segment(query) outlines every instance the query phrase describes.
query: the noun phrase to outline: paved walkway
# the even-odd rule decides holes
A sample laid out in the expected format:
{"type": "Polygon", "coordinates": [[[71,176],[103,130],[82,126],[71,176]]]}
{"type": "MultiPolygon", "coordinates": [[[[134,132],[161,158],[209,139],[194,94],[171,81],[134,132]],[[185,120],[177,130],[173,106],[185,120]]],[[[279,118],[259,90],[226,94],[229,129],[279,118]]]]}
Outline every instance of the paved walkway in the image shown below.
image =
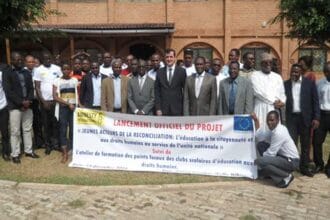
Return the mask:
{"type": "Polygon", "coordinates": [[[297,177],[288,189],[278,189],[263,181],[252,181],[248,180],[219,182],[215,183],[139,186],[103,186],[99,187],[20,183],[5,181],[0,181],[0,219],[98,219],[201,219],[329,219],[330,213],[330,180],[320,173],[313,178],[303,177],[297,177]]]}

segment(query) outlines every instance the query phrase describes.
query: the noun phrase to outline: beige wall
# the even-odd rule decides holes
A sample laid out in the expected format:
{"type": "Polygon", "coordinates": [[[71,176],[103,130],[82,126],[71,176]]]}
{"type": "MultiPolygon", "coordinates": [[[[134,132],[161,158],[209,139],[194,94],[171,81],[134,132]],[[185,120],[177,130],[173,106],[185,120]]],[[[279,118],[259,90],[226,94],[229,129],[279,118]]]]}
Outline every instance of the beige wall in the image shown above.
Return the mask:
{"type": "MultiPolygon", "coordinates": [[[[72,2],[66,1],[50,0],[49,7],[60,11],[66,14],[66,16],[50,17],[46,23],[53,24],[72,24],[117,23],[158,23],[175,22],[175,31],[168,41],[168,45],[177,50],[179,58],[182,58],[182,51],[184,47],[195,43],[204,44],[213,48],[215,57],[220,57],[227,61],[228,53],[231,48],[240,48],[245,45],[250,43],[257,42],[270,46],[274,52],[281,60],[283,76],[287,78],[290,65],[298,59],[297,42],[293,40],[286,39],[283,34],[286,30],[284,25],[279,23],[271,25],[270,20],[276,16],[278,12],[278,0],[212,0],[192,2],[177,2],[173,0],[160,0],[156,1],[139,3],[135,2],[110,0],[102,0],[91,2],[72,2]]],[[[123,41],[117,38],[115,42],[108,43],[105,41],[101,42],[107,48],[121,55],[128,52],[128,47],[123,45],[123,43],[128,44],[138,40],[133,37],[123,41]]],[[[146,41],[152,43],[157,47],[165,47],[165,43],[164,38],[152,38],[146,37],[146,41]]]]}

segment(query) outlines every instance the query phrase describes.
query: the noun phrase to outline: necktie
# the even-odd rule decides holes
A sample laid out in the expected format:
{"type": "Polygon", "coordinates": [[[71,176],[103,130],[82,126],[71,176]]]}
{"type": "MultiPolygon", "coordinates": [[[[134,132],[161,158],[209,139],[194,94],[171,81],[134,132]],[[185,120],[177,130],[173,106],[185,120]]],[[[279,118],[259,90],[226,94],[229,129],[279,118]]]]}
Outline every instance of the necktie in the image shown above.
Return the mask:
{"type": "Polygon", "coordinates": [[[143,84],[143,78],[141,76],[139,79],[139,86],[140,90],[142,90],[143,84]]]}
{"type": "Polygon", "coordinates": [[[229,114],[234,114],[235,104],[235,99],[236,95],[235,84],[233,80],[231,83],[231,84],[229,96],[229,114]]]}
{"type": "Polygon", "coordinates": [[[172,76],[172,68],[169,68],[169,84],[171,84],[172,76]]]}

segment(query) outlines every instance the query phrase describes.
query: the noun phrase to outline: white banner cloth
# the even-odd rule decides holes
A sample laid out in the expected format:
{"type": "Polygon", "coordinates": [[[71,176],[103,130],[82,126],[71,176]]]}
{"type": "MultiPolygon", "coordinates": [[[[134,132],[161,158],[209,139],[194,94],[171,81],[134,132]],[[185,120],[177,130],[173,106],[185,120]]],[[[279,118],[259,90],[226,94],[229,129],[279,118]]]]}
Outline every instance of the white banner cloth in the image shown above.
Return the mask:
{"type": "Polygon", "coordinates": [[[75,112],[74,121],[74,134],[72,160],[69,166],[93,169],[102,169],[136,171],[145,171],[175,173],[198,174],[206,175],[257,178],[257,168],[254,163],[256,156],[252,118],[246,115],[232,116],[209,116],[187,117],[172,117],[140,116],[83,109],[78,108],[75,112]]]}

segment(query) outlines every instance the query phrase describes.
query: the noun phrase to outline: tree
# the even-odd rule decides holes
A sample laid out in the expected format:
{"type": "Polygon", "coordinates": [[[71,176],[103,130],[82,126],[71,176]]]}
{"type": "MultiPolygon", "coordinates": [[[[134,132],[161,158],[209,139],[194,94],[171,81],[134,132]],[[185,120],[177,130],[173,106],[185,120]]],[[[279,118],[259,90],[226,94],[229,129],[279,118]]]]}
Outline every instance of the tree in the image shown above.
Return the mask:
{"type": "Polygon", "coordinates": [[[279,6],[280,11],[278,15],[273,19],[272,23],[283,21],[286,22],[289,29],[288,36],[292,38],[297,38],[300,43],[311,43],[320,45],[324,45],[326,43],[330,43],[330,0],[281,0],[279,6]]]}
{"type": "Polygon", "coordinates": [[[38,24],[38,21],[46,19],[48,15],[53,14],[58,14],[57,10],[50,10],[46,9],[46,4],[45,0],[0,0],[0,37],[9,37],[16,33],[30,32],[33,30],[31,24],[38,24]]]}

